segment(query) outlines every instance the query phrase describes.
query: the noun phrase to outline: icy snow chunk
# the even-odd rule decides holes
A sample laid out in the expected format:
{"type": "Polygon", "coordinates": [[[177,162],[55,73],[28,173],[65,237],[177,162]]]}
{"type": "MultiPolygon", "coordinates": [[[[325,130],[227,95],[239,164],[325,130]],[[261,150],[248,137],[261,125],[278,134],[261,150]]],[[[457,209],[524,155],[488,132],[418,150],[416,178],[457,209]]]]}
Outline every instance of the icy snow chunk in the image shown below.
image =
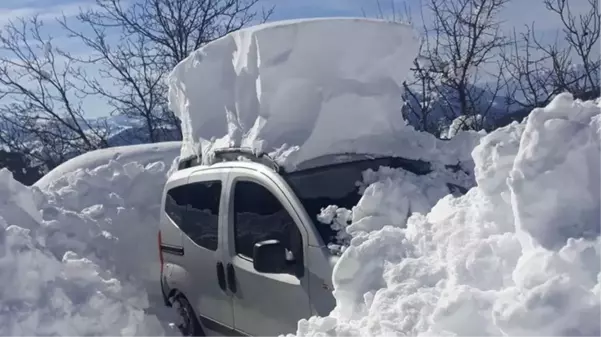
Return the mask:
{"type": "Polygon", "coordinates": [[[491,196],[498,196],[505,199],[505,202],[509,202],[509,190],[506,181],[509,173],[513,168],[514,160],[519,149],[521,137],[526,125],[514,122],[502,128],[497,131],[483,137],[478,145],[473,149],[472,154],[475,165],[474,173],[476,182],[481,190],[491,196]]]}
{"type": "Polygon", "coordinates": [[[319,18],[277,22],[242,29],[210,43],[196,51],[175,67],[169,77],[169,107],[182,120],[183,140],[181,156],[198,155],[216,148],[235,146],[252,148],[262,151],[275,153],[290,166],[325,154],[351,152],[416,155],[408,136],[398,136],[413,129],[407,128],[400,112],[402,84],[417,53],[419,44],[414,30],[408,25],[385,21],[355,18],[319,18]]]}
{"type": "Polygon", "coordinates": [[[329,243],[328,246],[331,252],[337,255],[341,254],[350,241],[351,237],[347,232],[347,228],[352,219],[352,211],[347,209],[332,205],[329,205],[321,210],[320,214],[317,215],[318,225],[329,225],[331,229],[337,233],[333,243],[329,243]]]}
{"type": "Polygon", "coordinates": [[[599,236],[600,230],[601,199],[600,195],[601,183],[601,109],[592,101],[585,102],[574,100],[571,94],[565,93],[555,97],[547,107],[534,110],[528,118],[509,181],[512,193],[512,201],[516,216],[517,226],[530,234],[535,241],[547,248],[553,249],[564,246],[568,238],[586,238],[593,239],[599,236]]]}
{"type": "Polygon", "coordinates": [[[12,174],[7,168],[2,168],[0,171],[0,205],[3,205],[2,209],[3,211],[2,217],[9,223],[14,223],[18,221],[22,227],[30,228],[34,228],[38,227],[41,220],[41,215],[34,200],[31,190],[14,179],[12,174]],[[21,207],[5,207],[12,204],[17,204],[21,207]]]}

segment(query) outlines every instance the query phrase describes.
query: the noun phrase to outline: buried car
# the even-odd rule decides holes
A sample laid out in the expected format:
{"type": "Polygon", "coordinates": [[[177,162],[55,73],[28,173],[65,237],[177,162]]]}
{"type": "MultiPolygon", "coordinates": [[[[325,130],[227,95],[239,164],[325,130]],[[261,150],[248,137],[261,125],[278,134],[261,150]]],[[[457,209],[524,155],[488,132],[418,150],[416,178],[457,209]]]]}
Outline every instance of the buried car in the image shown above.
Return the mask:
{"type": "Polygon", "coordinates": [[[360,199],[357,183],[365,170],[385,166],[402,169],[421,176],[431,171],[429,162],[393,157],[377,157],[361,154],[330,155],[305,163],[293,172],[286,172],[265,154],[258,154],[250,150],[233,148],[216,151],[211,165],[195,165],[201,161],[196,159],[182,160],[176,173],[171,175],[164,189],[159,238],[161,261],[161,287],[167,306],[175,306],[180,317],[178,327],[184,335],[222,334],[227,335],[278,335],[296,330],[298,320],[315,315],[327,315],[335,306],[331,273],[338,257],[327,246],[337,234],[328,225],[316,222],[316,214],[329,205],[352,208],[360,199]]]}

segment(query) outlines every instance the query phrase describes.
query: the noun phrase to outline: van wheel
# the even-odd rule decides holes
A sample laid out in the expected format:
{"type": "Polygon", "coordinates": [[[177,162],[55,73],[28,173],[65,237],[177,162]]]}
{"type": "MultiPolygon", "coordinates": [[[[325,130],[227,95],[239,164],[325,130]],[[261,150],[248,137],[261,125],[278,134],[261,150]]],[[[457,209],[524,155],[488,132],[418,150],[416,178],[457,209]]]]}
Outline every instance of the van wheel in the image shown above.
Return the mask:
{"type": "Polygon", "coordinates": [[[183,336],[205,336],[205,334],[192,307],[187,299],[183,295],[179,294],[172,298],[172,306],[175,310],[178,316],[178,320],[176,323],[177,328],[179,329],[183,336]]]}

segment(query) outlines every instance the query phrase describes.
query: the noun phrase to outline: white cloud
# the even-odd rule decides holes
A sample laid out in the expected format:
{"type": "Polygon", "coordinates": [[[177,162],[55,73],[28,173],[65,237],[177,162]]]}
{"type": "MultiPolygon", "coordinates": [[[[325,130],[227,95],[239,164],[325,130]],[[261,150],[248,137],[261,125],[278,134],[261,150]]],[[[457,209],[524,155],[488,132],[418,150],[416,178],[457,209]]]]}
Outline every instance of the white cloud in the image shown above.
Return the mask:
{"type": "Polygon", "coordinates": [[[34,3],[30,0],[25,2],[26,7],[4,8],[0,7],[0,25],[4,25],[9,21],[20,17],[23,18],[32,17],[37,14],[41,20],[50,21],[63,15],[67,17],[72,17],[76,15],[80,12],[80,9],[90,8],[95,4],[89,1],[75,2],[64,4],[60,4],[44,7],[29,6],[34,3]]]}
{"type": "MultiPolygon", "coordinates": [[[[516,1],[508,3],[501,15],[505,22],[505,27],[515,27],[520,30],[525,25],[531,25],[534,21],[536,31],[551,31],[563,28],[561,20],[557,14],[546,9],[545,4],[541,1],[516,1]]],[[[580,15],[591,11],[591,7],[588,0],[568,0],[570,9],[574,15],[580,15]]]]}

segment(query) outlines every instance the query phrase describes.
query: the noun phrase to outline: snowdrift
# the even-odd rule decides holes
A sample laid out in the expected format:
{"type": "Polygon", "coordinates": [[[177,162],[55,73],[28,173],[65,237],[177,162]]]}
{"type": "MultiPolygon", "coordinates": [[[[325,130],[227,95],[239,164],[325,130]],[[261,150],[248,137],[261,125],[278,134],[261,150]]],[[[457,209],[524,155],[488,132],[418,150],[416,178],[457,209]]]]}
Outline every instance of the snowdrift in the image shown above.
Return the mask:
{"type": "Polygon", "coordinates": [[[445,196],[426,214],[415,213],[406,221],[398,216],[401,203],[380,203],[406,182],[388,175],[368,186],[359,204],[350,212],[338,211],[353,221],[345,230],[352,240],[336,265],[333,277],[337,306],[328,317],[315,317],[299,322],[297,336],[454,335],[600,335],[601,261],[600,215],[601,109],[600,103],[575,101],[566,93],[556,97],[547,107],[534,110],[522,124],[513,123],[486,136],[473,151],[477,186],[461,197],[445,196]]]}
{"type": "Polygon", "coordinates": [[[289,170],[293,170],[298,164],[324,155],[350,152],[400,156],[411,159],[441,160],[445,163],[457,164],[459,144],[466,141],[471,151],[475,136],[466,134],[450,143],[438,141],[430,134],[420,133],[407,126],[401,115],[402,84],[418,51],[419,43],[415,31],[407,25],[385,21],[354,18],[321,18],[285,21],[254,26],[237,31],[204,46],[177,65],[169,76],[169,106],[182,122],[183,135],[182,158],[204,154],[202,158],[210,158],[211,149],[228,147],[245,147],[268,153],[289,170]]]}
{"type": "Polygon", "coordinates": [[[28,188],[15,181],[7,170],[0,171],[0,278],[2,285],[0,302],[5,310],[0,311],[0,335],[161,335],[165,333],[163,324],[150,312],[153,298],[157,298],[159,270],[156,240],[161,194],[171,162],[179,152],[179,144],[166,144],[137,146],[91,152],[58,167],[32,188],[28,188]]]}
{"type": "Polygon", "coordinates": [[[99,166],[107,164],[111,161],[122,163],[136,162],[143,165],[159,161],[170,164],[179,154],[181,146],[181,142],[163,142],[165,143],[144,144],[129,146],[124,146],[114,147],[93,151],[80,155],[65,162],[49,172],[36,182],[35,186],[44,190],[51,188],[52,184],[56,181],[78,170],[93,170],[99,166]]]}

